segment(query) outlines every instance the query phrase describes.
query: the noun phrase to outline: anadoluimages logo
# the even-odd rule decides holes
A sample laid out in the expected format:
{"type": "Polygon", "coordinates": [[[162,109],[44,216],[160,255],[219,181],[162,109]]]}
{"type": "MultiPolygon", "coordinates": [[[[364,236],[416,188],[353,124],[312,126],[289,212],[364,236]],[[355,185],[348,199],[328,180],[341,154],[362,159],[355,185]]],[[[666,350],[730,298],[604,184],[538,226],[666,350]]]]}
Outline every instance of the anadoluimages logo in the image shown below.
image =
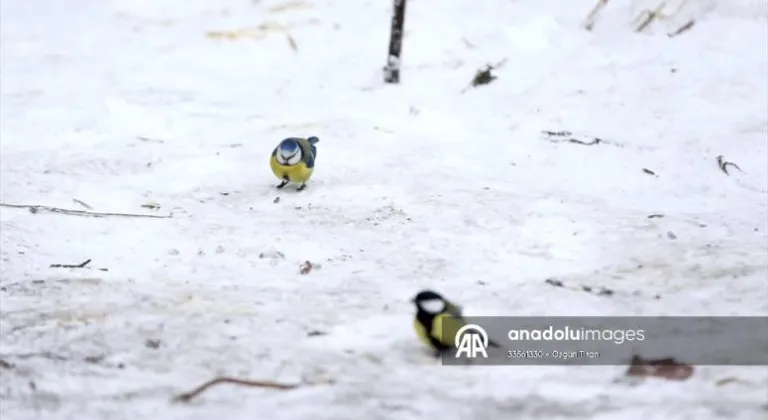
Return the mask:
{"type": "Polygon", "coordinates": [[[486,350],[488,347],[488,336],[485,330],[480,326],[473,324],[467,324],[460,328],[455,335],[455,346],[457,350],[455,357],[458,358],[464,353],[466,357],[473,358],[480,354],[486,359],[488,356],[486,350]]]}

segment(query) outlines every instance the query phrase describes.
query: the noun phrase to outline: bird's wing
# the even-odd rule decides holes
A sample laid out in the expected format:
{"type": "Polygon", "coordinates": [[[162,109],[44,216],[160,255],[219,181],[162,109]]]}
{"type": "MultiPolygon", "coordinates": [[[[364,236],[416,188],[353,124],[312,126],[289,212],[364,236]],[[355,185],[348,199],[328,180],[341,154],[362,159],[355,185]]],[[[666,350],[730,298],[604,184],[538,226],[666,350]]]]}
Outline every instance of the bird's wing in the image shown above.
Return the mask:
{"type": "Polygon", "coordinates": [[[307,138],[307,142],[309,143],[311,152],[313,158],[313,162],[317,157],[317,149],[316,145],[319,141],[319,138],[315,136],[310,136],[312,137],[307,138]]]}
{"type": "MultiPolygon", "coordinates": [[[[455,333],[464,325],[466,325],[466,321],[463,317],[462,313],[463,309],[462,307],[451,302],[448,302],[445,312],[455,319],[454,324],[458,326],[453,331],[452,337],[455,337],[455,333]]],[[[493,340],[489,339],[489,346],[492,347],[499,348],[501,347],[498,343],[493,340]]],[[[453,345],[455,344],[452,340],[449,345],[453,345]]]]}
{"type": "Polygon", "coordinates": [[[465,325],[464,319],[452,315],[446,312],[444,312],[436,316],[433,322],[431,335],[443,344],[450,347],[455,347],[455,337],[461,327],[465,325]]]}
{"type": "Polygon", "coordinates": [[[460,306],[452,302],[447,302],[446,310],[445,311],[451,315],[459,318],[463,318],[463,308],[460,306]]]}
{"type": "Polygon", "coordinates": [[[303,154],[302,159],[308,168],[313,168],[315,160],[316,154],[316,148],[311,142],[306,139],[298,139],[303,154]]]}

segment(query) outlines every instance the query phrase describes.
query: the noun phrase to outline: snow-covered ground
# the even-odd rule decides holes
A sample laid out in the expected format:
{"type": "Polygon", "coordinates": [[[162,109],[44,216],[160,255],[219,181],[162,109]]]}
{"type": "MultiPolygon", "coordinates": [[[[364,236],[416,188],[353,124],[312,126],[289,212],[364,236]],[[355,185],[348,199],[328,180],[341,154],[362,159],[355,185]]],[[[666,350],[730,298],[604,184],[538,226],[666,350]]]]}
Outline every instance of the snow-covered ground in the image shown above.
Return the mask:
{"type": "Polygon", "coordinates": [[[434,288],[459,301],[471,315],[768,315],[768,41],[766,0],[689,0],[688,15],[699,17],[695,27],[676,38],[665,35],[681,22],[657,22],[641,35],[629,27],[638,4],[609,3],[591,34],[579,27],[593,0],[409,1],[401,85],[382,85],[391,1],[101,0],[2,0],[1,202],[85,209],[78,199],[97,211],[172,214],[169,219],[91,218],[1,207],[2,253],[0,358],[10,366],[0,367],[0,417],[4,419],[302,419],[471,420],[584,418],[601,419],[753,419],[765,417],[768,368],[702,367],[686,382],[649,381],[633,385],[618,381],[624,367],[441,367],[431,360],[412,332],[410,297],[421,288],[434,288]],[[306,192],[276,191],[268,155],[282,137],[319,135],[318,167],[306,192]],[[282,391],[220,386],[185,405],[169,403],[169,398],[219,374],[287,382],[332,379],[335,383],[282,391]],[[601,145],[556,144],[542,138],[541,130],[567,130],[607,140],[601,145]],[[506,59],[493,84],[461,94],[477,68],[506,59]],[[552,287],[543,282],[550,277],[574,284],[609,287],[617,292],[612,298],[552,287]],[[729,177],[717,168],[717,155],[740,165],[729,177]],[[50,264],[76,264],[90,259],[89,269],[50,268],[50,264]],[[298,268],[306,259],[321,266],[302,276],[298,268]],[[748,381],[716,386],[727,376],[748,381]],[[241,30],[238,37],[225,38],[221,32],[241,30]]]}

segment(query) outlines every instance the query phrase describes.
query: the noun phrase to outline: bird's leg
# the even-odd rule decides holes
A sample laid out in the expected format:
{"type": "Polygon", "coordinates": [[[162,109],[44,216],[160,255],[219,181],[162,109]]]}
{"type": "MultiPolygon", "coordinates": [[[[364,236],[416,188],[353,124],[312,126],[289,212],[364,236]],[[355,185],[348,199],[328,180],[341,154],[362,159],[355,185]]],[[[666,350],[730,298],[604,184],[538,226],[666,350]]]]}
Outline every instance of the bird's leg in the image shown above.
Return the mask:
{"type": "Polygon", "coordinates": [[[276,186],[277,189],[281,189],[287,185],[289,181],[287,180],[283,180],[280,184],[276,186]]]}
{"type": "Polygon", "coordinates": [[[305,182],[303,185],[302,183],[302,185],[298,187],[297,191],[303,191],[306,187],[307,186],[305,182]]]}

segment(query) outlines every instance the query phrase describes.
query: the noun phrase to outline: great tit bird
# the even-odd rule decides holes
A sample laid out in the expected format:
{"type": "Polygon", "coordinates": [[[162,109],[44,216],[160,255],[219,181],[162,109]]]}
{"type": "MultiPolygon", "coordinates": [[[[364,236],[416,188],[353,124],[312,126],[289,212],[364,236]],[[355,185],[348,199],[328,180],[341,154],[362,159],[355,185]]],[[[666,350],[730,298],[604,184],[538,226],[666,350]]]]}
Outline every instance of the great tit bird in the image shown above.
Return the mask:
{"type": "MultiPolygon", "coordinates": [[[[459,329],[466,324],[462,314],[462,308],[446,299],[439,294],[431,290],[422,290],[411,300],[417,308],[414,324],[415,330],[421,341],[432,349],[435,357],[440,357],[446,350],[456,350],[454,338],[459,329]]],[[[494,342],[489,340],[489,347],[500,347],[494,342]]]]}
{"type": "Polygon", "coordinates": [[[300,185],[297,191],[301,191],[306,188],[306,184],[312,175],[317,154],[316,144],[320,140],[313,136],[305,139],[294,137],[284,139],[278,145],[271,154],[270,163],[271,168],[276,177],[282,181],[276,188],[281,189],[290,182],[300,185]]]}

